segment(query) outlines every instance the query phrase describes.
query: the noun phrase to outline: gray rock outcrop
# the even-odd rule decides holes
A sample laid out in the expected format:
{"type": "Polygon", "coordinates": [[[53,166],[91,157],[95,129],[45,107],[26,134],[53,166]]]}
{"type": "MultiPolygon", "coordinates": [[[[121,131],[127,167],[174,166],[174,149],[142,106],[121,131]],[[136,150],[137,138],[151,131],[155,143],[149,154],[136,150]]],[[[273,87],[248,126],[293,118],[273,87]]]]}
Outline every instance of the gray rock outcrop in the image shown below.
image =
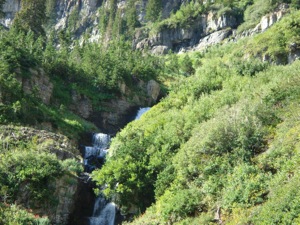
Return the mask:
{"type": "Polygon", "coordinates": [[[52,153],[56,155],[58,159],[64,160],[65,159],[78,157],[80,154],[79,150],[75,147],[77,143],[74,143],[69,139],[65,136],[43,130],[40,130],[27,127],[8,126],[2,125],[0,128],[0,141],[7,147],[13,143],[15,144],[19,142],[29,142],[34,140],[37,145],[41,150],[52,153]]]}
{"type": "Polygon", "coordinates": [[[300,58],[300,45],[299,47],[296,43],[292,43],[292,45],[291,43],[289,47],[290,51],[290,52],[288,56],[288,63],[291,63],[295,61],[295,60],[299,60],[300,58]]]}
{"type": "Polygon", "coordinates": [[[89,118],[89,117],[93,111],[93,109],[92,104],[90,99],[84,95],[80,94],[79,94],[75,91],[73,91],[71,95],[72,95],[72,104],[70,107],[70,109],[74,111],[77,114],[86,119],[89,118]]]}
{"type": "Polygon", "coordinates": [[[151,96],[151,99],[155,102],[156,102],[160,93],[160,87],[159,83],[155,82],[157,81],[151,80],[147,83],[147,93],[150,98],[151,96]]]}
{"type": "Polygon", "coordinates": [[[244,37],[251,36],[255,34],[263,32],[269,28],[274,24],[283,18],[283,16],[289,12],[289,5],[287,4],[281,4],[274,12],[270,13],[269,14],[262,17],[260,21],[255,27],[255,28],[244,31],[240,34],[235,35],[234,39],[235,38],[238,39],[244,37]]]}
{"type": "Polygon", "coordinates": [[[182,27],[179,26],[174,28],[166,26],[162,27],[159,32],[149,37],[145,37],[145,32],[140,31],[136,33],[135,38],[133,42],[133,46],[137,49],[141,49],[150,48],[154,54],[164,54],[171,50],[177,52],[183,49],[198,45],[200,40],[204,43],[207,42],[211,44],[220,42],[220,38],[226,38],[229,34],[228,30],[222,32],[215,35],[202,40],[201,39],[215,32],[228,28],[235,28],[238,24],[236,18],[230,15],[223,14],[219,18],[215,18],[215,15],[211,12],[206,15],[199,16],[190,26],[182,27]]]}
{"type": "Polygon", "coordinates": [[[193,49],[198,50],[202,50],[211,45],[219,44],[220,43],[225,39],[229,37],[232,33],[232,29],[227,29],[223,30],[217,31],[199,40],[199,44],[193,49]]]}
{"type": "Polygon", "coordinates": [[[35,94],[41,99],[44,104],[50,104],[50,102],[52,95],[53,89],[53,85],[48,75],[47,76],[42,68],[36,69],[34,69],[30,68],[29,71],[32,75],[28,78],[26,78],[22,77],[22,86],[24,93],[29,94],[35,94]]]}
{"type": "MultiPolygon", "coordinates": [[[[17,196],[16,203],[25,206],[35,206],[32,209],[33,213],[39,215],[47,215],[51,221],[51,224],[59,225],[63,225],[67,224],[70,215],[74,209],[74,202],[76,198],[76,194],[79,183],[78,179],[73,175],[65,173],[62,177],[56,177],[51,183],[54,192],[51,197],[57,201],[56,206],[49,207],[48,203],[36,202],[32,197],[28,187],[29,183],[28,182],[24,182],[19,189],[19,192],[17,196]]],[[[74,143],[64,136],[46,131],[26,127],[8,126],[2,125],[0,128],[0,141],[3,148],[10,149],[10,145],[15,146],[19,143],[20,144],[29,143],[33,141],[36,144],[38,151],[48,152],[56,155],[58,159],[63,160],[72,158],[75,159],[80,159],[80,154],[74,143]]]]}
{"type": "MultiPolygon", "coordinates": [[[[289,10],[288,4],[281,4],[275,11],[261,18],[260,22],[255,28],[236,34],[235,29],[239,24],[238,19],[233,15],[226,13],[217,17],[216,12],[210,12],[192,19],[188,25],[184,27],[180,25],[170,26],[165,25],[161,27],[159,31],[150,35],[150,31],[146,28],[137,30],[133,42],[133,47],[137,49],[150,49],[153,54],[165,54],[170,50],[177,52],[194,49],[195,50],[201,49],[212,44],[220,43],[229,36],[235,40],[247,36],[262,32],[267,29],[282,18],[289,10]],[[227,29],[232,29],[231,33],[227,29]]],[[[81,38],[81,44],[83,41],[82,34],[88,31],[89,37],[89,41],[97,41],[103,38],[102,40],[109,40],[109,36],[104,36],[99,31],[98,27],[100,14],[99,7],[103,5],[107,7],[108,5],[106,0],[56,0],[54,8],[54,26],[56,30],[64,30],[69,26],[73,16],[76,20],[74,24],[70,28],[77,38],[81,38]]],[[[11,0],[6,2],[4,6],[5,18],[0,21],[5,26],[10,26],[17,11],[20,10],[20,0],[11,0]]],[[[162,18],[168,18],[172,12],[176,12],[182,4],[189,3],[191,0],[162,0],[162,18]]],[[[145,14],[148,0],[140,0],[136,4],[138,19],[142,24],[146,22],[145,18],[145,14]]],[[[127,1],[119,1],[117,7],[122,10],[122,15],[126,15],[126,5],[127,1]]]]}
{"type": "Polygon", "coordinates": [[[3,6],[3,12],[5,13],[5,17],[1,19],[0,18],[0,23],[7,27],[11,26],[13,19],[14,18],[16,13],[20,10],[21,6],[21,0],[7,0],[3,6]]]}

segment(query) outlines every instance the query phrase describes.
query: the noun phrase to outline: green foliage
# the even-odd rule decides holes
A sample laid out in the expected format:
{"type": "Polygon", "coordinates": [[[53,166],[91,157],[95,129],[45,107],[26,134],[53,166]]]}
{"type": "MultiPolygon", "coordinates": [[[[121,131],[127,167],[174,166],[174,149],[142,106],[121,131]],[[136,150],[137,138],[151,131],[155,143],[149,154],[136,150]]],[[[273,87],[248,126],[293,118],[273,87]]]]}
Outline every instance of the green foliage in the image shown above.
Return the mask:
{"type": "Polygon", "coordinates": [[[14,225],[25,225],[23,224],[30,225],[50,225],[50,220],[46,217],[39,217],[38,215],[34,215],[31,213],[15,205],[11,205],[9,206],[0,204],[0,222],[1,224],[14,225]]]}
{"type": "MultiPolygon", "coordinates": [[[[249,5],[244,11],[244,23],[238,28],[238,32],[241,32],[248,29],[253,28],[254,28],[254,26],[258,24],[261,17],[267,14],[276,8],[279,4],[284,3],[291,3],[291,1],[289,0],[255,0],[253,1],[248,1],[247,6],[249,3],[249,5]]],[[[292,2],[292,7],[297,7],[298,3],[293,4],[292,2]]]]}
{"type": "Polygon", "coordinates": [[[157,207],[161,209],[161,214],[164,220],[170,221],[172,223],[179,221],[188,216],[193,214],[198,211],[202,211],[203,210],[202,206],[201,201],[203,197],[201,193],[197,188],[193,187],[189,188],[191,189],[178,190],[174,193],[172,193],[168,191],[165,192],[164,196],[162,196],[158,202],[158,206],[157,207]]]}
{"type": "Polygon", "coordinates": [[[264,199],[267,194],[267,182],[270,177],[270,174],[264,173],[254,166],[252,165],[242,164],[235,167],[232,174],[228,175],[227,182],[228,182],[227,186],[224,191],[223,196],[224,207],[247,207],[262,203],[267,199],[264,199]]]}
{"type": "Polygon", "coordinates": [[[132,51],[130,43],[126,41],[121,37],[116,41],[112,41],[108,46],[104,46],[94,43],[86,43],[82,46],[75,42],[72,51],[69,47],[70,41],[70,31],[57,33],[53,32],[50,35],[46,46],[44,43],[44,38],[38,37],[33,31],[21,32],[17,29],[12,29],[8,32],[1,30],[0,48],[2,52],[1,57],[0,69],[1,73],[0,78],[1,96],[0,112],[1,110],[0,122],[5,124],[14,123],[36,126],[43,122],[51,123],[54,129],[64,133],[70,137],[77,137],[80,133],[89,129],[94,130],[98,130],[88,122],[71,113],[69,109],[74,103],[72,99],[72,95],[82,96],[91,100],[94,112],[104,110],[105,101],[113,98],[120,94],[120,85],[123,84],[133,89],[138,89],[135,84],[141,80],[147,81],[151,79],[156,79],[162,68],[162,64],[159,58],[151,55],[136,51],[132,51]],[[24,88],[22,88],[22,83],[30,79],[32,75],[32,71],[45,71],[45,75],[50,78],[50,82],[54,85],[50,103],[47,106],[40,102],[39,91],[33,91],[29,94],[24,92],[24,88]],[[55,40],[57,36],[61,48],[57,50],[55,40]],[[21,83],[21,77],[25,79],[21,83]]]}
{"type": "Polygon", "coordinates": [[[146,19],[152,22],[155,22],[161,19],[162,13],[162,1],[160,0],[150,0],[147,2],[146,11],[146,19]]]}
{"type": "Polygon", "coordinates": [[[50,26],[54,24],[55,22],[55,13],[56,15],[55,11],[55,7],[56,1],[54,0],[46,0],[45,5],[46,8],[45,11],[47,17],[48,25],[50,26]]]}
{"type": "Polygon", "coordinates": [[[46,8],[45,1],[43,0],[22,0],[21,5],[21,9],[16,15],[13,26],[18,30],[23,32],[27,32],[30,31],[34,32],[37,36],[44,35],[45,33],[43,26],[46,20],[45,11],[46,13],[46,8]]]}
{"type": "Polygon", "coordinates": [[[69,32],[74,32],[77,27],[77,23],[79,18],[79,11],[78,7],[80,6],[78,6],[74,8],[70,14],[68,18],[68,29],[71,31],[69,32]]]}
{"type": "Polygon", "coordinates": [[[291,6],[295,8],[295,9],[299,9],[300,7],[300,1],[298,0],[291,0],[291,6]]]}
{"type": "Polygon", "coordinates": [[[122,39],[111,42],[105,51],[102,46],[95,44],[90,44],[85,46],[81,57],[82,63],[81,67],[86,74],[94,84],[97,87],[115,91],[119,89],[119,83],[123,81],[130,86],[134,83],[136,79],[147,80],[154,79],[157,77],[161,67],[161,64],[158,58],[138,51],[132,51],[130,44],[122,39]],[[94,63],[97,60],[99,64],[94,63]]]}
{"type": "Polygon", "coordinates": [[[298,224],[300,217],[300,210],[299,203],[300,199],[299,186],[299,174],[297,173],[287,181],[278,183],[275,189],[271,193],[268,201],[256,210],[255,214],[253,217],[252,222],[256,224],[298,224]]]}
{"type": "Polygon", "coordinates": [[[197,1],[191,1],[188,3],[182,4],[179,10],[171,14],[169,18],[167,18],[157,24],[158,28],[156,29],[160,30],[164,29],[165,26],[169,28],[183,27],[187,27],[194,21],[200,17],[202,13],[204,13],[206,9],[205,5],[202,4],[197,1]]]}
{"type": "Polygon", "coordinates": [[[3,17],[4,16],[3,9],[3,5],[5,4],[6,0],[1,0],[0,3],[0,17],[3,17]]]}
{"type": "Polygon", "coordinates": [[[75,175],[78,175],[83,172],[83,167],[81,163],[74,159],[67,159],[62,162],[62,166],[65,170],[70,172],[71,173],[75,175]]]}
{"type": "Polygon", "coordinates": [[[1,183],[1,187],[6,186],[8,187],[6,195],[11,197],[6,201],[14,202],[19,194],[20,190],[23,192],[27,192],[31,197],[31,203],[33,207],[34,201],[51,201],[50,194],[53,188],[51,185],[52,179],[59,177],[62,173],[62,169],[60,163],[54,155],[43,153],[36,154],[36,151],[24,149],[15,149],[7,153],[1,154],[1,162],[0,173],[2,177],[1,183]]]}
{"type": "MultiPolygon", "coordinates": [[[[300,160],[298,156],[299,140],[299,124],[297,120],[299,112],[300,81],[298,77],[300,65],[298,61],[286,66],[276,66],[254,57],[270,54],[275,61],[278,56],[287,58],[289,41],[298,42],[297,28],[299,13],[295,12],[268,30],[252,39],[246,39],[219,47],[213,47],[202,53],[188,54],[195,72],[185,79],[179,79],[171,88],[170,94],[140,119],[129,124],[113,139],[110,150],[111,154],[103,168],[93,172],[93,179],[100,185],[108,185],[103,193],[111,197],[116,194],[116,199],[125,212],[134,204],[142,210],[152,205],[143,216],[137,219],[133,224],[194,224],[200,221],[204,224],[209,224],[216,209],[221,208],[221,219],[229,224],[286,224],[297,223],[299,215],[297,194],[296,173],[300,160]],[[296,195],[295,204],[288,205],[291,195],[296,195]],[[282,194],[281,183],[288,189],[288,194],[282,194]],[[269,211],[274,211],[274,216],[268,217],[269,211]],[[289,208],[285,217],[283,208],[289,208]],[[283,206],[278,206],[281,200],[283,206]],[[281,199],[276,200],[277,194],[281,199]]],[[[181,64],[177,68],[176,57],[168,54],[166,70],[174,74],[184,70],[181,64]]],[[[178,60],[184,59],[185,55],[178,60]]]]}
{"type": "Polygon", "coordinates": [[[195,68],[194,70],[192,62],[188,55],[185,55],[181,62],[181,68],[182,72],[186,75],[184,76],[189,76],[193,74],[195,72],[195,68]]]}
{"type": "Polygon", "coordinates": [[[128,29],[127,32],[130,32],[128,33],[133,34],[135,28],[139,26],[139,22],[137,18],[137,12],[135,4],[135,0],[131,0],[127,3],[126,8],[126,24],[128,29]]]}

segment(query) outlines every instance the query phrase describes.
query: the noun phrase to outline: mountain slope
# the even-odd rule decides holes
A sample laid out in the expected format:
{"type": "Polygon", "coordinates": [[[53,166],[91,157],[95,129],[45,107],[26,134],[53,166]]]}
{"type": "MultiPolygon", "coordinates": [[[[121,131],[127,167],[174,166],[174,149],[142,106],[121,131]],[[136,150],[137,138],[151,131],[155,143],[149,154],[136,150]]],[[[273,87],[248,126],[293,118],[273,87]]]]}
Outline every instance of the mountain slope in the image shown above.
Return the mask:
{"type": "Polygon", "coordinates": [[[146,210],[145,214],[132,223],[135,224],[206,224],[223,222],[227,224],[272,224],[297,223],[299,217],[297,176],[299,143],[296,137],[299,135],[298,125],[299,103],[299,71],[300,65],[298,61],[290,65],[278,66],[274,62],[287,62],[290,51],[290,45],[298,45],[299,41],[298,31],[300,22],[300,13],[296,11],[262,34],[234,43],[208,49],[205,53],[191,53],[196,69],[196,74],[179,82],[165,99],[151,109],[141,120],[131,123],[113,139],[111,149],[112,153],[104,167],[93,173],[94,180],[100,185],[106,184],[105,195],[114,196],[124,211],[131,213],[146,210]],[[295,204],[289,205],[291,200],[290,193],[295,204]],[[268,58],[270,61],[262,61],[261,58],[268,58]],[[270,216],[267,212],[274,212],[274,216],[270,216]],[[288,211],[282,209],[288,207],[288,211]]]}
{"type": "Polygon", "coordinates": [[[139,120],[128,125],[114,138],[106,165],[93,173],[94,182],[105,188],[104,194],[115,201],[129,220],[143,212],[132,224],[206,224],[215,223],[238,224],[290,224],[299,222],[298,163],[299,66],[300,44],[299,31],[300,27],[299,0],[189,1],[152,1],[42,0],[6,1],[6,22],[11,28],[1,27],[0,34],[0,174],[0,223],[9,224],[39,223],[50,224],[67,224],[75,200],[81,181],[82,163],[80,153],[75,147],[90,133],[100,131],[115,134],[130,120],[131,113],[140,106],[151,106],[162,100],[139,120]],[[73,145],[59,142],[71,138],[73,145]],[[170,53],[185,50],[190,52],[186,54],[170,53]],[[151,54],[168,53],[161,56],[151,54]]]}

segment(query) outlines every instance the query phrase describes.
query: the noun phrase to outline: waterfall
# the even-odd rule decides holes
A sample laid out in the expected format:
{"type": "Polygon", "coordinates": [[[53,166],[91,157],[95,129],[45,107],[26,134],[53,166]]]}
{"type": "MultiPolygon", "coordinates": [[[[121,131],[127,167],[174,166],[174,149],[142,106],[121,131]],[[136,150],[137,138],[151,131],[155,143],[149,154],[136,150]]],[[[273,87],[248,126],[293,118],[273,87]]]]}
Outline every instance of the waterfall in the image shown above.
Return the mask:
{"type": "Polygon", "coordinates": [[[106,134],[100,133],[98,133],[93,135],[93,141],[92,146],[85,146],[84,153],[84,163],[85,171],[89,173],[93,171],[94,169],[99,168],[103,165],[105,157],[107,153],[110,141],[110,136],[106,134]]]}
{"type": "MultiPolygon", "coordinates": [[[[93,146],[86,146],[84,153],[84,161],[85,171],[89,173],[95,169],[101,167],[104,162],[105,157],[108,151],[109,146],[110,142],[110,136],[102,133],[98,133],[93,135],[93,146]]],[[[116,210],[116,206],[113,202],[109,202],[101,195],[97,197],[94,205],[94,209],[92,217],[89,217],[89,225],[114,225],[115,223],[116,210]]],[[[135,116],[135,120],[139,119],[142,115],[150,109],[149,107],[145,108],[140,108],[135,116]]]]}
{"type": "Polygon", "coordinates": [[[140,118],[143,114],[149,110],[150,110],[150,107],[145,107],[147,108],[140,108],[137,113],[135,117],[135,120],[140,119],[140,118]]]}
{"type": "Polygon", "coordinates": [[[114,225],[116,212],[116,207],[114,203],[107,203],[104,197],[102,196],[98,196],[95,202],[93,216],[89,218],[89,224],[92,225],[114,225]]]}

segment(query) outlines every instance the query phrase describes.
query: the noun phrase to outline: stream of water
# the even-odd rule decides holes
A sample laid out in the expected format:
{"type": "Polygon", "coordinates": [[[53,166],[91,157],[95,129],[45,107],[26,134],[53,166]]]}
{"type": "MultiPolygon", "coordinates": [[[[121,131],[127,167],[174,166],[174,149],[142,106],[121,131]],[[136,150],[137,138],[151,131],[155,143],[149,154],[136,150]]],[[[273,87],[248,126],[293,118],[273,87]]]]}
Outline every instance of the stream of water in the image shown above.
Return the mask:
{"type": "MultiPolygon", "coordinates": [[[[101,133],[93,134],[93,139],[92,146],[85,146],[84,155],[84,162],[85,172],[90,173],[97,168],[101,168],[105,162],[105,156],[109,150],[109,146],[111,139],[110,135],[101,133]]],[[[115,220],[117,208],[113,202],[109,202],[101,195],[96,198],[96,200],[94,204],[94,208],[92,217],[89,217],[89,225],[115,225],[115,220]]],[[[140,108],[137,113],[134,120],[140,119],[141,116],[151,108],[148,107],[146,108],[140,108]]]]}

